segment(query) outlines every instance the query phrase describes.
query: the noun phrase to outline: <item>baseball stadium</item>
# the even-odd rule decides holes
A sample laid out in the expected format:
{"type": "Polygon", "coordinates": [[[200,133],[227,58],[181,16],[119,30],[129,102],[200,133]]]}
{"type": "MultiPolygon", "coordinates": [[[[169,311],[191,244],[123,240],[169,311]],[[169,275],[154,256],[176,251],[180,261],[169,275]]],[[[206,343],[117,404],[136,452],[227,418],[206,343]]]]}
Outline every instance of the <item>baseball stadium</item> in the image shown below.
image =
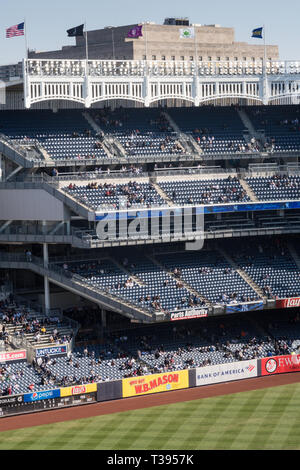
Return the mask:
{"type": "MultiPolygon", "coordinates": [[[[279,45],[266,43],[265,26],[253,25],[248,42],[237,42],[235,28],[195,23],[199,16],[196,10],[193,17],[167,17],[160,22],[146,21],[129,24],[88,29],[85,23],[66,24],[65,33],[71,43],[46,52],[28,48],[26,19],[5,28],[6,48],[14,41],[25,41],[25,52],[16,63],[0,66],[0,450],[104,450],[108,451],[279,450],[300,450],[300,247],[300,61],[281,59],[279,45]]],[[[145,468],[149,465],[195,463],[170,453],[171,462],[155,453],[151,461],[127,460],[111,451],[108,463],[145,468]]]]}

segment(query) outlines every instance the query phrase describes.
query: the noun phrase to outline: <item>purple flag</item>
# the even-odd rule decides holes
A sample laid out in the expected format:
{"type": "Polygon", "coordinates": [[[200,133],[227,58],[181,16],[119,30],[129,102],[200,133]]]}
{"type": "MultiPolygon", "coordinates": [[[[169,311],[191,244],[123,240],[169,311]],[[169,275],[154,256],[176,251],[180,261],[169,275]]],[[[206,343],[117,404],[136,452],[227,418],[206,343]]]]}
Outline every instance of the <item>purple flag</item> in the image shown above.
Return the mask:
{"type": "Polygon", "coordinates": [[[129,30],[128,34],[127,35],[128,38],[137,38],[141,36],[143,36],[142,33],[142,25],[138,26],[136,26],[129,30]]]}

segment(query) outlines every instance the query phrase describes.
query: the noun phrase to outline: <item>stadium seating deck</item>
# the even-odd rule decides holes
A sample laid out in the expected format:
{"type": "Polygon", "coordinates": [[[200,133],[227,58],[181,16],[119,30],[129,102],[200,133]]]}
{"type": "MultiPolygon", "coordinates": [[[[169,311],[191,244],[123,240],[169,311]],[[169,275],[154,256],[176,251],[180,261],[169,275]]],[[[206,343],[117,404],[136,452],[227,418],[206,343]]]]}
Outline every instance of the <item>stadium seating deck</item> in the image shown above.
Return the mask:
{"type": "Polygon", "coordinates": [[[279,152],[283,153],[288,152],[298,152],[300,148],[300,128],[299,124],[300,114],[299,106],[295,105],[277,105],[275,106],[249,106],[245,108],[246,112],[250,118],[253,124],[256,129],[263,130],[267,139],[266,145],[266,149],[270,150],[273,152],[279,152]]]}
{"type": "MultiPolygon", "coordinates": [[[[258,237],[253,229],[248,238],[219,239],[219,233],[210,233],[203,250],[189,251],[179,242],[148,245],[146,250],[132,235],[133,247],[79,252],[77,242],[63,241],[70,249],[64,261],[58,262],[65,246],[55,247],[55,238],[51,240],[49,269],[61,266],[69,280],[72,276],[83,281],[78,292],[90,300],[91,287],[132,307],[143,309],[151,319],[170,319],[171,313],[188,312],[203,307],[205,319],[137,326],[126,318],[130,327],[114,333],[104,326],[104,316],[96,323],[102,333],[101,344],[78,345],[65,357],[50,357],[31,363],[0,363],[0,395],[15,394],[77,384],[112,380],[153,373],[291,353],[300,345],[300,314],[288,313],[281,317],[277,311],[262,310],[253,316],[241,310],[239,315],[216,316],[220,312],[230,312],[229,306],[258,301],[265,306],[275,305],[277,299],[300,297],[300,249],[295,236],[294,253],[285,237],[258,237]]],[[[39,143],[56,163],[65,160],[103,159],[106,175],[100,178],[96,169],[93,177],[80,180],[79,175],[54,183],[65,193],[59,197],[61,205],[73,198],[92,210],[107,211],[189,205],[232,205],[226,214],[211,209],[205,221],[206,231],[229,230],[241,228],[279,229],[300,226],[299,211],[284,203],[278,211],[260,204],[257,210],[240,212],[238,203],[300,200],[300,173],[287,167],[294,157],[287,159],[284,173],[280,155],[271,155],[271,159],[278,161],[280,171],[265,171],[249,166],[248,173],[228,158],[222,167],[218,165],[223,154],[249,153],[249,159],[262,148],[254,138],[250,138],[235,106],[223,107],[201,106],[203,107],[88,109],[88,113],[113,144],[117,139],[128,157],[145,157],[146,164],[137,171],[126,175],[109,175],[112,165],[106,164],[110,152],[103,147],[101,137],[79,109],[59,110],[2,111],[0,120],[1,132],[22,145],[39,143]],[[194,139],[204,155],[213,154],[220,170],[210,174],[202,167],[194,173],[175,171],[153,172],[155,163],[164,165],[168,157],[187,156],[180,140],[183,133],[194,139]],[[173,130],[163,111],[178,125],[178,133],[173,130]]],[[[69,322],[47,317],[0,297],[0,352],[21,345],[30,349],[51,345],[74,344],[74,331],[69,322]]],[[[243,108],[256,130],[263,130],[266,137],[265,150],[275,153],[300,152],[300,106],[257,106],[243,108]]],[[[96,218],[87,220],[71,211],[69,203],[66,213],[70,218],[70,229],[92,227],[95,236],[96,218]]],[[[76,286],[61,276],[59,287],[75,291],[76,286]]],[[[18,227],[1,220],[1,235],[6,236],[5,230],[18,227]]],[[[60,227],[49,223],[51,235],[58,235],[60,227]]],[[[40,257],[40,239],[31,245],[40,257]]],[[[7,252],[13,253],[14,247],[11,241],[7,252]]],[[[39,285],[39,295],[43,292],[42,281],[39,285]]],[[[186,147],[193,141],[186,139],[186,147]]],[[[253,162],[260,160],[255,155],[253,162]]],[[[116,312],[105,312],[114,316],[116,312]]]]}
{"type": "Polygon", "coordinates": [[[47,110],[35,111],[2,111],[0,118],[0,128],[2,132],[15,141],[26,144],[37,142],[44,147],[51,159],[56,160],[103,158],[107,158],[107,155],[99,142],[99,138],[88,122],[83,116],[81,110],[60,110],[56,113],[47,110]]]}
{"type": "Polygon", "coordinates": [[[90,113],[95,121],[101,128],[104,132],[112,135],[119,140],[128,155],[146,156],[157,155],[181,154],[185,151],[182,146],[176,138],[176,134],[170,127],[159,109],[146,109],[141,108],[131,109],[119,108],[112,111],[111,109],[91,110],[90,113]]]}
{"type": "Polygon", "coordinates": [[[245,178],[248,184],[254,192],[258,199],[266,201],[269,200],[291,200],[300,198],[300,177],[297,175],[286,175],[274,174],[276,175],[265,177],[251,177],[245,178]]]}
{"type": "Polygon", "coordinates": [[[219,179],[215,178],[199,180],[190,180],[186,181],[182,180],[178,180],[165,182],[160,182],[159,185],[167,195],[176,205],[197,204],[212,204],[236,202],[246,202],[250,200],[249,196],[241,185],[237,177],[230,177],[219,179]]]}
{"type": "Polygon", "coordinates": [[[217,364],[290,353],[300,345],[300,324],[299,315],[289,314],[285,318],[273,312],[270,314],[254,316],[251,312],[251,319],[245,316],[233,317],[208,318],[173,324],[165,323],[158,328],[154,325],[135,327],[118,332],[107,334],[105,344],[81,346],[76,347],[69,357],[46,358],[32,365],[23,363],[0,366],[0,392],[4,396],[11,385],[12,394],[44,390],[59,386],[112,380],[159,372],[185,369],[213,364],[217,364]]]}
{"type": "Polygon", "coordinates": [[[203,106],[200,108],[193,107],[189,108],[168,108],[167,112],[176,123],[182,131],[192,136],[201,148],[204,154],[208,153],[217,155],[228,154],[236,152],[244,153],[257,151],[256,143],[247,142],[244,137],[245,127],[234,107],[220,107],[216,108],[212,106],[203,106]]]}
{"type": "Polygon", "coordinates": [[[238,253],[232,242],[226,243],[226,248],[236,262],[263,290],[266,296],[270,298],[282,298],[295,297],[299,296],[300,290],[300,271],[295,261],[290,253],[285,243],[275,238],[271,243],[270,240],[246,241],[245,242],[238,253]]]}
{"type": "MultiPolygon", "coordinates": [[[[68,186],[61,186],[61,190],[93,209],[109,208],[114,209],[137,207],[151,207],[166,206],[172,204],[180,206],[193,205],[209,205],[242,203],[253,201],[250,195],[242,185],[241,180],[236,176],[204,178],[187,177],[175,178],[159,178],[154,186],[151,182],[145,182],[145,178],[139,181],[138,176],[124,183],[116,182],[106,177],[105,181],[96,178],[90,183],[71,182],[68,186]]],[[[271,176],[251,176],[244,178],[258,201],[300,200],[300,177],[296,175],[275,174],[271,176]]]]}
{"type": "Polygon", "coordinates": [[[176,310],[201,303],[199,299],[169,275],[162,269],[142,254],[134,254],[130,253],[130,263],[126,258],[118,261],[123,265],[126,272],[121,270],[113,261],[105,259],[96,261],[76,262],[67,262],[67,270],[80,275],[84,278],[86,282],[94,287],[104,288],[121,299],[127,300],[139,306],[150,310],[169,311],[176,310]]]}
{"type": "Polygon", "coordinates": [[[250,286],[232,267],[221,254],[214,250],[201,250],[198,252],[187,252],[167,254],[160,254],[159,257],[161,263],[165,265],[167,269],[174,271],[174,269],[179,269],[181,274],[181,278],[211,302],[216,303],[244,302],[258,300],[259,296],[250,286]]]}
{"type": "Polygon", "coordinates": [[[166,205],[166,201],[161,197],[151,183],[140,183],[136,181],[130,181],[126,184],[103,183],[99,182],[91,183],[85,186],[82,186],[72,183],[67,187],[62,189],[69,194],[95,210],[99,207],[102,208],[120,209],[121,208],[159,206],[166,205]]]}

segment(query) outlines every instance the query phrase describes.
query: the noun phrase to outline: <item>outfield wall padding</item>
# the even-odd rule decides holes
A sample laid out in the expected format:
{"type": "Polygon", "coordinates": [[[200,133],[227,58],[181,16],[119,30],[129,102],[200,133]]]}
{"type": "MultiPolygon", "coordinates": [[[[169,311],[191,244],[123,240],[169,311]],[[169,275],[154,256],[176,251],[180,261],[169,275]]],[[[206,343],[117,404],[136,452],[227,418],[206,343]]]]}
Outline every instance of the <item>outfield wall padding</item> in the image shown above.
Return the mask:
{"type": "Polygon", "coordinates": [[[87,403],[101,402],[142,395],[157,393],[167,393],[173,390],[184,389],[231,381],[235,381],[275,374],[300,371],[300,354],[293,354],[284,356],[278,356],[207,366],[184,370],[127,378],[120,380],[68,387],[46,391],[34,392],[21,395],[0,397],[0,416],[14,415],[87,403]],[[94,391],[96,385],[97,391],[94,391]]]}
{"type": "Polygon", "coordinates": [[[196,369],[190,369],[189,372],[189,388],[196,387],[196,369]]]}
{"type": "Polygon", "coordinates": [[[122,398],[122,380],[115,380],[117,381],[107,382],[102,382],[97,384],[97,401],[99,402],[113,400],[122,398]]]}

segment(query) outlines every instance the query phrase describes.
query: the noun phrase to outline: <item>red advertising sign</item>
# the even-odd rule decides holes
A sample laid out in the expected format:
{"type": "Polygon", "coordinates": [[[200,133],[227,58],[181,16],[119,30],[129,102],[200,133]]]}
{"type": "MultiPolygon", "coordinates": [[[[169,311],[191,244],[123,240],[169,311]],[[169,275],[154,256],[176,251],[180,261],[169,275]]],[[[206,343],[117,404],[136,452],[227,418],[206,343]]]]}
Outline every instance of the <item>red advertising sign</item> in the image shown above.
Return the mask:
{"type": "Polygon", "coordinates": [[[85,385],[78,385],[80,386],[76,386],[72,387],[72,395],[77,394],[86,393],[87,390],[85,385]]]}
{"type": "Polygon", "coordinates": [[[4,352],[0,353],[0,363],[3,362],[13,361],[24,360],[26,359],[26,350],[20,350],[18,351],[4,352]]]}
{"type": "Polygon", "coordinates": [[[288,298],[284,299],[276,300],[276,307],[279,308],[287,308],[296,307],[300,307],[300,297],[295,297],[297,298],[288,298]]]}
{"type": "Polygon", "coordinates": [[[300,371],[300,355],[295,354],[295,355],[276,356],[267,358],[261,359],[261,375],[267,375],[294,372],[300,371]]]}

